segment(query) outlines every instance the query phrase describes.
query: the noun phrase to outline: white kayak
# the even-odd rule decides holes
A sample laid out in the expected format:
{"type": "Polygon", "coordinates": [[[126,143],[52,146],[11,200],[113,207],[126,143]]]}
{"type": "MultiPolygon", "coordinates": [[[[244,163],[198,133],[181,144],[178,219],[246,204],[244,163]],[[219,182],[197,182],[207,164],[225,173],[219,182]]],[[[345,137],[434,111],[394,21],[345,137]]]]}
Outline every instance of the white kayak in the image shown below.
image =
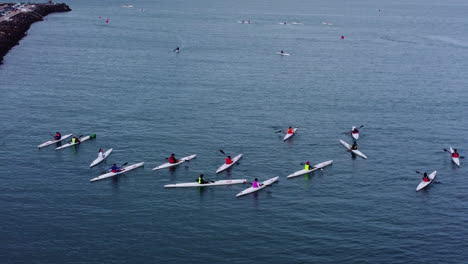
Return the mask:
{"type": "Polygon", "coordinates": [[[426,187],[431,183],[432,183],[433,179],[436,177],[437,171],[433,171],[429,176],[428,174],[428,178],[431,180],[429,182],[421,181],[421,183],[417,186],[416,191],[418,191],[426,187]]]}
{"type": "Polygon", "coordinates": [[[242,158],[242,154],[240,154],[236,156],[232,159],[232,163],[230,164],[226,164],[226,163],[220,166],[216,171],[216,173],[219,173],[229,168],[235,164],[236,162],[242,158]]]}
{"type": "Polygon", "coordinates": [[[189,156],[181,158],[177,163],[170,163],[168,162],[154,168],[151,170],[158,170],[160,169],[173,167],[179,165],[196,157],[196,154],[194,154],[189,156]]]}
{"type": "MultiPolygon", "coordinates": [[[[460,160],[459,156],[458,158],[452,156],[452,160],[459,168],[460,166],[460,160]]],[[[453,154],[454,152],[453,148],[451,146],[450,148],[450,153],[453,154]]]]}
{"type": "Polygon", "coordinates": [[[133,170],[140,167],[144,165],[144,162],[140,162],[142,163],[138,163],[131,165],[127,166],[123,168],[122,167],[122,171],[116,172],[109,172],[101,175],[90,180],[90,182],[101,180],[106,178],[113,177],[120,174],[125,173],[129,171],[133,170]]]}
{"type": "Polygon", "coordinates": [[[292,134],[286,133],[286,134],[283,139],[283,141],[285,141],[293,136],[296,132],[296,130],[299,128],[293,128],[293,133],[292,134]]]}
{"type": "Polygon", "coordinates": [[[351,151],[357,155],[363,157],[361,158],[367,159],[367,156],[365,155],[360,151],[358,150],[354,150],[350,148],[353,147],[344,141],[340,139],[341,144],[343,144],[347,149],[351,151]]]}
{"type": "Polygon", "coordinates": [[[230,180],[221,180],[207,183],[203,184],[199,184],[198,182],[180,183],[164,185],[165,188],[175,188],[194,187],[201,187],[214,186],[229,185],[246,183],[246,179],[234,179],[230,180]]]}
{"type": "Polygon", "coordinates": [[[330,161],[327,161],[317,164],[313,166],[314,168],[310,170],[306,170],[304,169],[296,172],[287,176],[287,178],[291,178],[303,175],[325,167],[332,164],[333,162],[333,160],[328,160],[330,161]]]}
{"type": "Polygon", "coordinates": [[[95,138],[96,138],[96,134],[92,134],[92,135],[81,137],[79,140],[81,141],[78,143],[72,143],[70,142],[61,146],[56,148],[55,150],[59,150],[62,149],[79,144],[90,139],[95,138]]]}
{"type": "Polygon", "coordinates": [[[354,128],[355,130],[356,128],[357,127],[353,126],[351,132],[352,137],[356,140],[358,140],[359,136],[359,132],[354,132],[354,128]]]}
{"type": "Polygon", "coordinates": [[[275,53],[278,54],[282,56],[290,56],[290,54],[286,53],[282,52],[284,53],[278,52],[275,53]]]}
{"type": "Polygon", "coordinates": [[[278,180],[279,178],[278,176],[267,180],[261,183],[259,183],[259,187],[257,188],[255,188],[251,187],[244,190],[237,194],[236,197],[244,196],[245,195],[256,192],[272,184],[278,180]]]}
{"type": "Polygon", "coordinates": [[[111,148],[101,155],[102,154],[98,153],[98,157],[90,164],[90,168],[98,164],[104,160],[110,155],[113,150],[112,148],[111,148]]]}
{"type": "Polygon", "coordinates": [[[53,144],[56,143],[60,142],[70,137],[71,135],[72,137],[72,134],[69,134],[62,136],[61,139],[57,140],[51,140],[43,143],[39,145],[38,146],[39,149],[53,144]]]}

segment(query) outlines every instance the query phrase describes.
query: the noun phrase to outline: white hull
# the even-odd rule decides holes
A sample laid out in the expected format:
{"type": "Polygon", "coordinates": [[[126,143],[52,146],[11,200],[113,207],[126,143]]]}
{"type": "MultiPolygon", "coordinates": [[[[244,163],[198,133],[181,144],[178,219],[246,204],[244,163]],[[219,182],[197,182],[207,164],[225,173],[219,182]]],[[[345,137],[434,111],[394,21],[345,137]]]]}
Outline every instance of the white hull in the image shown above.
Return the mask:
{"type": "MultiPolygon", "coordinates": [[[[452,157],[452,161],[459,167],[460,167],[460,158],[456,158],[452,157]]],[[[450,153],[453,154],[454,152],[453,148],[451,146],[450,148],[450,153]]]]}
{"type": "Polygon", "coordinates": [[[236,197],[244,196],[245,195],[256,192],[272,184],[278,180],[279,178],[280,177],[276,177],[269,179],[261,183],[259,183],[259,187],[257,188],[255,188],[251,187],[244,190],[236,195],[236,197]],[[260,186],[261,185],[263,186],[260,186]]]}
{"type": "Polygon", "coordinates": [[[332,164],[333,162],[333,160],[331,160],[317,164],[313,166],[314,168],[310,170],[306,170],[304,169],[296,172],[287,176],[287,178],[291,178],[303,175],[325,167],[332,164]]]}
{"type": "Polygon", "coordinates": [[[346,148],[354,153],[359,156],[365,159],[367,159],[367,156],[362,153],[362,152],[358,150],[354,150],[350,148],[353,147],[344,141],[340,139],[341,144],[346,147],[346,148]]]}
{"type": "Polygon", "coordinates": [[[235,179],[231,180],[221,180],[213,182],[206,183],[204,184],[200,184],[197,182],[184,183],[180,183],[164,185],[165,188],[176,188],[195,187],[202,187],[213,186],[230,185],[246,183],[246,179],[235,179]]]}
{"type": "Polygon", "coordinates": [[[178,163],[165,163],[152,169],[153,170],[157,170],[165,168],[168,168],[172,167],[177,166],[196,157],[196,154],[194,154],[189,156],[181,158],[178,163]]]}
{"type": "Polygon", "coordinates": [[[140,162],[142,163],[139,163],[124,167],[122,171],[114,173],[115,172],[109,172],[105,174],[103,174],[90,180],[91,182],[100,180],[115,176],[135,169],[140,167],[144,165],[144,162],[140,162]]]}
{"type": "Polygon", "coordinates": [[[295,135],[296,131],[298,128],[293,128],[293,133],[291,134],[286,133],[286,134],[283,139],[283,141],[285,141],[290,138],[294,135],[295,135]]]}
{"type": "Polygon", "coordinates": [[[421,183],[417,186],[416,191],[418,191],[426,187],[431,183],[432,183],[433,179],[436,177],[437,171],[432,172],[428,177],[431,180],[428,182],[421,181],[421,183]]]}
{"type": "Polygon", "coordinates": [[[286,53],[276,52],[276,54],[278,54],[282,56],[290,56],[290,54],[286,53]]]}
{"type": "Polygon", "coordinates": [[[81,143],[90,139],[92,137],[90,136],[85,136],[80,138],[80,143],[68,143],[56,148],[55,150],[58,150],[73,146],[81,143]]]}
{"type": "Polygon", "coordinates": [[[90,168],[97,165],[98,164],[107,158],[113,150],[112,148],[103,153],[103,156],[102,157],[98,155],[98,157],[90,164],[90,168]]]}
{"type": "Polygon", "coordinates": [[[39,149],[53,144],[56,143],[60,142],[70,137],[71,136],[73,135],[71,134],[66,135],[62,136],[60,140],[51,140],[43,143],[39,145],[38,146],[39,149]]]}
{"type": "Polygon", "coordinates": [[[219,173],[229,168],[235,164],[236,162],[242,158],[242,154],[240,154],[236,156],[232,159],[232,163],[230,164],[224,164],[219,167],[216,171],[216,173],[219,173]]]}
{"type": "Polygon", "coordinates": [[[351,132],[352,137],[356,140],[360,139],[359,138],[359,132],[357,133],[353,133],[353,132],[356,127],[354,126],[353,125],[351,132]]]}

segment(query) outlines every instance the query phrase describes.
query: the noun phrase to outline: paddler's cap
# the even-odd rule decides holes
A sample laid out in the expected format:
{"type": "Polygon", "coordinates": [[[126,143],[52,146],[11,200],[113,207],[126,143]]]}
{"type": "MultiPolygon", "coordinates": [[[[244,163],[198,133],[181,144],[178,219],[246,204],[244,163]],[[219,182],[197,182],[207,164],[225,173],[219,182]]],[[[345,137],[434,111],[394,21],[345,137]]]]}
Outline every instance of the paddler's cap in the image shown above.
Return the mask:
{"type": "Polygon", "coordinates": [[[306,164],[310,164],[309,160],[308,162],[307,160],[306,164]]]}
{"type": "Polygon", "coordinates": [[[203,177],[204,175],[205,174],[200,174],[200,177],[203,177]]]}

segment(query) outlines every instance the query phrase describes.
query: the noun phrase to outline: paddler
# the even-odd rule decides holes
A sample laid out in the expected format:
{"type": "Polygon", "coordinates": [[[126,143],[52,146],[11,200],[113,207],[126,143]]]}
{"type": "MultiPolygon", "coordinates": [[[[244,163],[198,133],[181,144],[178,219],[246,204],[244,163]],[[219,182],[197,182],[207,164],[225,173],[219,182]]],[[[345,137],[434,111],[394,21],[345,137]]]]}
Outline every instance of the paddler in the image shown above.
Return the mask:
{"type": "Polygon", "coordinates": [[[281,50],[280,53],[283,54],[284,54],[284,50],[281,50]]]}
{"type": "Polygon", "coordinates": [[[60,140],[61,138],[61,134],[58,132],[57,131],[54,137],[54,140],[60,140]]]}
{"type": "Polygon", "coordinates": [[[79,144],[81,142],[80,139],[74,136],[71,138],[71,143],[75,144],[79,144]]]}
{"type": "Polygon", "coordinates": [[[101,147],[98,152],[98,157],[102,159],[104,158],[103,151],[101,147]]]}
{"type": "Polygon", "coordinates": [[[455,152],[452,153],[452,157],[455,158],[459,158],[459,152],[458,154],[457,149],[452,150],[455,152]]]}
{"type": "Polygon", "coordinates": [[[289,127],[287,131],[287,134],[293,134],[294,133],[294,129],[291,127],[289,127]]]}
{"type": "Polygon", "coordinates": [[[358,134],[359,132],[360,131],[356,128],[355,127],[352,131],[353,134],[358,134]]]}
{"type": "Polygon", "coordinates": [[[204,179],[204,174],[200,174],[200,175],[197,180],[198,184],[203,184],[210,183],[204,179]]]}
{"type": "Polygon", "coordinates": [[[177,46],[174,50],[174,52],[178,53],[180,50],[179,46],[178,48],[177,46]]]}
{"type": "Polygon", "coordinates": [[[316,167],[311,166],[309,161],[307,161],[304,166],[304,169],[307,170],[311,170],[316,167]]]}
{"type": "Polygon", "coordinates": [[[227,156],[225,160],[225,164],[232,164],[232,161],[231,156],[227,156]]]}
{"type": "Polygon", "coordinates": [[[172,154],[171,155],[168,159],[168,162],[172,164],[177,163],[178,161],[176,158],[174,153],[172,154]]]}
{"type": "Polygon", "coordinates": [[[356,141],[354,141],[352,146],[351,149],[353,150],[357,150],[358,149],[358,145],[356,141]]]}
{"type": "Polygon", "coordinates": [[[426,172],[425,172],[422,179],[424,182],[430,182],[430,180],[426,172]]]}
{"type": "Polygon", "coordinates": [[[109,169],[109,171],[114,173],[122,171],[121,167],[118,167],[114,162],[113,166],[109,169]]]}
{"type": "Polygon", "coordinates": [[[259,184],[258,181],[258,180],[256,177],[252,183],[252,188],[258,188],[259,186],[263,186],[263,184],[259,184]]]}

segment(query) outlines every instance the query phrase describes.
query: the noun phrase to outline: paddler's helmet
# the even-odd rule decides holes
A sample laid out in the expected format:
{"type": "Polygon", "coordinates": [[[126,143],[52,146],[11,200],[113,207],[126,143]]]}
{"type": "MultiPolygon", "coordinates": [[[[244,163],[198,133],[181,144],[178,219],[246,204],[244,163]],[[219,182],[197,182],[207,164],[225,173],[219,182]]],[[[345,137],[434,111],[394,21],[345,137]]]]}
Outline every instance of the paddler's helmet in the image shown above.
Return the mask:
{"type": "Polygon", "coordinates": [[[307,160],[306,164],[310,164],[309,160],[308,162],[307,160]]]}

